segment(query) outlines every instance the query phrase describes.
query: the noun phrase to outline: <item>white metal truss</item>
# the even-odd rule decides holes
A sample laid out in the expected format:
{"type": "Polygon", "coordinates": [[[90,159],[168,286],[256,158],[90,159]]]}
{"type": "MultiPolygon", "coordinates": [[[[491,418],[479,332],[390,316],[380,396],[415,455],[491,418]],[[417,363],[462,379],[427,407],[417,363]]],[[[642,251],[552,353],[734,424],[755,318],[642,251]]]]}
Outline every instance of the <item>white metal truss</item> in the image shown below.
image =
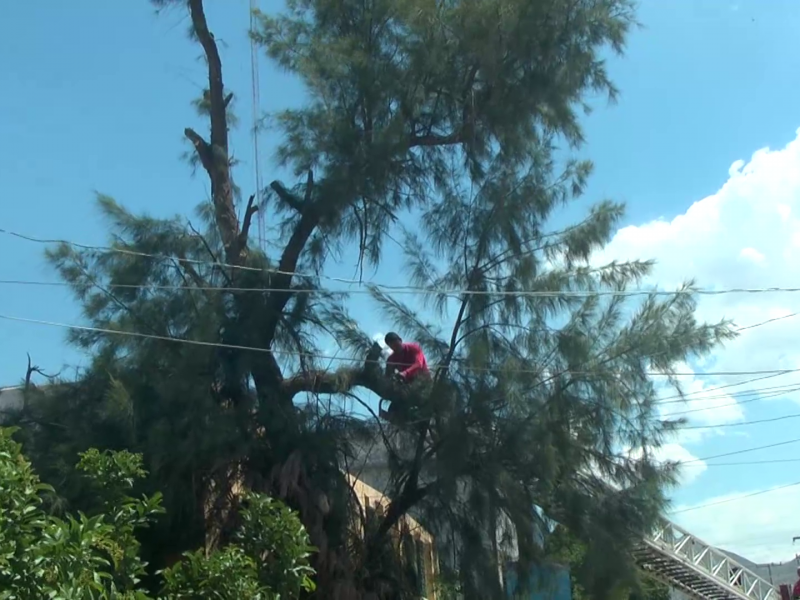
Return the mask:
{"type": "Polygon", "coordinates": [[[780,600],[780,594],[774,586],[721,551],[700,540],[685,530],[664,519],[656,531],[637,548],[635,553],[638,564],[664,582],[695,598],[707,600],[780,600]]]}

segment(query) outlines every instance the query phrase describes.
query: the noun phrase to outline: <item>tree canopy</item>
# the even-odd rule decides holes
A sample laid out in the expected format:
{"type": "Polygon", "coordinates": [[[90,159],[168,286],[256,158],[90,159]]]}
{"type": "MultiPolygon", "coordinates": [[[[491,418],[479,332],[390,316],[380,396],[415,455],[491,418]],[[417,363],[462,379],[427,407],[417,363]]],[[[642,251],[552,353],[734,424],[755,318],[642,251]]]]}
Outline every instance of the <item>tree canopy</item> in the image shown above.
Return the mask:
{"type": "Polygon", "coordinates": [[[655,523],[676,468],[652,457],[677,423],[658,420],[655,376],[681,394],[675,366],[734,336],[727,322],[697,323],[691,282],[673,295],[626,296],[649,275],[651,261],[598,263],[595,253],[609,241],[624,214],[622,204],[601,200],[571,227],[552,227],[554,218],[582,197],[592,164],[568,156],[583,140],[579,119],[590,94],[618,94],[606,71],[606,52],[621,52],[636,15],[629,0],[369,0],[290,0],[278,15],[259,14],[251,37],[270,58],[305,84],[307,103],[270,116],[282,139],[276,155],[295,177],[240,198],[229,143],[233,91],[225,87],[222,60],[201,0],[159,1],[189,10],[192,36],[206,59],[208,86],[198,106],[207,114],[209,131],[183,130],[211,185],[209,198],[197,207],[194,226],[183,216],[165,219],[133,214],[105,195],[97,201],[109,225],[109,249],[89,249],[63,244],[48,251],[48,260],[73,289],[91,329],[71,332],[70,341],[91,354],[92,364],[70,385],[28,391],[23,438],[44,480],[64,482],[57,503],[80,506],[89,496],[70,468],[75,454],[90,447],[141,452],[150,474],[144,488],[163,490],[168,519],[140,536],[155,562],[204,542],[209,549],[226,546],[236,516],[234,490],[266,491],[297,509],[313,544],[318,598],[403,598],[381,558],[394,526],[409,512],[418,516],[435,537],[466,598],[500,597],[499,562],[512,555],[524,570],[543,557],[542,539],[557,521],[588,546],[585,560],[587,592],[601,598],[637,574],[627,551],[655,523]],[[326,279],[325,269],[343,248],[356,248],[362,266],[377,268],[396,234],[407,261],[407,286],[419,292],[408,305],[387,286],[369,285],[376,312],[424,347],[433,371],[430,383],[400,388],[382,377],[379,349],[348,310],[348,295],[326,279]],[[345,478],[354,440],[375,438],[378,425],[331,407],[328,396],[362,399],[365,391],[414,407],[414,419],[381,441],[387,445],[391,505],[374,528],[357,527],[352,493],[345,478]],[[332,370],[320,349],[324,335],[335,339],[352,362],[332,370]],[[250,233],[259,210],[274,234],[260,247],[250,233]]]}

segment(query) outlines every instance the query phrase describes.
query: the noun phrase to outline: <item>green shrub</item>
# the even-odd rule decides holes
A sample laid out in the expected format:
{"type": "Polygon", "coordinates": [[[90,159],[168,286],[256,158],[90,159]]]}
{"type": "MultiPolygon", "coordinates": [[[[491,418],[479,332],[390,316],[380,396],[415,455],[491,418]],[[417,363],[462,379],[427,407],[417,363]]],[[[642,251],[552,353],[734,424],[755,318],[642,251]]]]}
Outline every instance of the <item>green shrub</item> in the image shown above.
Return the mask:
{"type": "MultiPolygon", "coordinates": [[[[141,584],[147,565],[140,557],[140,546],[135,535],[137,530],[148,526],[163,511],[160,494],[135,498],[129,495],[136,481],[145,475],[141,456],[127,452],[102,452],[91,450],[81,454],[77,467],[96,487],[97,506],[89,514],[79,513],[62,519],[45,513],[41,495],[54,490],[41,482],[22,453],[21,446],[11,438],[14,430],[0,428],[0,600],[35,600],[46,598],[65,600],[153,600],[141,584]]],[[[258,494],[248,494],[242,512],[242,525],[236,535],[236,542],[206,556],[202,550],[186,553],[181,561],[162,573],[164,584],[161,597],[165,600],[197,598],[270,600],[297,598],[303,590],[313,590],[312,571],[308,561],[312,551],[307,534],[296,514],[276,500],[258,494]]]]}

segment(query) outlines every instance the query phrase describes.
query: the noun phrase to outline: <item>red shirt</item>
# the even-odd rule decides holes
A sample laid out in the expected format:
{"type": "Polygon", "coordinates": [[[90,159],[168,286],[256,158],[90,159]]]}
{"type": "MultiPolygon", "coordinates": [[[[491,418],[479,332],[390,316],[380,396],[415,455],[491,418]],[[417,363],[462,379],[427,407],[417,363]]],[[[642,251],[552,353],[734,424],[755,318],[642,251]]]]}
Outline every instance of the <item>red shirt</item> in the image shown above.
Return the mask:
{"type": "Polygon", "coordinates": [[[800,580],[798,580],[795,584],[793,588],[792,594],[792,598],[796,598],[800,597],[800,580]]]}
{"type": "Polygon", "coordinates": [[[410,379],[421,372],[428,373],[428,368],[425,356],[419,344],[415,343],[403,343],[401,348],[398,352],[394,352],[387,358],[387,369],[390,373],[396,367],[406,379],[410,379]]]}

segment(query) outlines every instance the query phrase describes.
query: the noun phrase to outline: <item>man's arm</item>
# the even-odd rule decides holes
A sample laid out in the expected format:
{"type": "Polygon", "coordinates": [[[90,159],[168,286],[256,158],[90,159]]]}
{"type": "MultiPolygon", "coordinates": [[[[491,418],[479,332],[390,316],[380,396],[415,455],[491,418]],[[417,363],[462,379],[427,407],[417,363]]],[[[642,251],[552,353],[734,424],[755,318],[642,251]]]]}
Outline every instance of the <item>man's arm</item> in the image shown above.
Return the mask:
{"type": "Polygon", "coordinates": [[[423,369],[423,365],[424,355],[420,346],[415,343],[409,343],[408,348],[409,352],[413,360],[412,364],[407,368],[401,372],[401,376],[406,379],[414,375],[419,371],[423,369]]]}

